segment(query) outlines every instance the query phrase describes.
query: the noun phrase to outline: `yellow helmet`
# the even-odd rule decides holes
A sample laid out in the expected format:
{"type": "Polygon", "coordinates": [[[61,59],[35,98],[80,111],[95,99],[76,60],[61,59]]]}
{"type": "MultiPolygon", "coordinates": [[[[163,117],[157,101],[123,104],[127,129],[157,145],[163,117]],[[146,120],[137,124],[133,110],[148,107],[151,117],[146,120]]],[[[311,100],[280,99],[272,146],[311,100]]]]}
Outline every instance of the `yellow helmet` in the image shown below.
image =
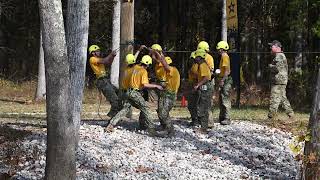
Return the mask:
{"type": "Polygon", "coordinates": [[[197,49],[194,54],[195,59],[197,57],[205,58],[205,57],[207,53],[204,49],[197,49]]]}
{"type": "Polygon", "coordinates": [[[158,44],[153,44],[151,47],[151,49],[159,51],[162,51],[162,47],[158,44]]]}
{"type": "Polygon", "coordinates": [[[166,58],[165,56],[165,59],[168,65],[172,63],[172,59],[171,58],[167,56],[166,58]]]}
{"type": "Polygon", "coordinates": [[[91,45],[89,48],[89,52],[91,55],[92,52],[100,50],[100,47],[96,45],[91,45]]]}
{"type": "Polygon", "coordinates": [[[193,51],[190,56],[190,58],[195,59],[195,51],[193,51]]]}
{"type": "Polygon", "coordinates": [[[131,54],[127,54],[126,57],[126,61],[128,65],[135,64],[136,62],[135,56],[134,55],[130,53],[131,54]]]}
{"type": "Polygon", "coordinates": [[[229,50],[229,46],[227,42],[225,41],[221,41],[217,44],[216,48],[217,50],[221,49],[225,50],[229,50]]]}
{"type": "Polygon", "coordinates": [[[151,65],[152,63],[152,58],[148,55],[144,55],[141,60],[141,64],[142,63],[146,65],[151,65]]]}
{"type": "Polygon", "coordinates": [[[203,41],[199,42],[197,49],[202,49],[206,51],[209,51],[209,45],[206,41],[203,41]]]}

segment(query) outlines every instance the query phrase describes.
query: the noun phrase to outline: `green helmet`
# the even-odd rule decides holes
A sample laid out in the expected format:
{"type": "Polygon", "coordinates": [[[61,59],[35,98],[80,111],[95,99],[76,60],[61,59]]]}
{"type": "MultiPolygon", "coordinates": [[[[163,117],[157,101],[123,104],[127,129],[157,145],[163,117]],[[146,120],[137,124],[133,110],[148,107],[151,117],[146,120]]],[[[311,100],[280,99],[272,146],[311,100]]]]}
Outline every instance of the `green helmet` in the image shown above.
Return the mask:
{"type": "Polygon", "coordinates": [[[135,56],[134,55],[130,53],[131,54],[127,54],[126,57],[126,61],[128,65],[135,64],[136,62],[135,56]]]}
{"type": "Polygon", "coordinates": [[[162,47],[158,44],[153,44],[151,47],[151,49],[159,51],[162,51],[162,47]]]}
{"type": "Polygon", "coordinates": [[[92,52],[100,50],[100,47],[96,45],[91,45],[88,50],[89,50],[90,55],[92,52]]]}
{"type": "Polygon", "coordinates": [[[197,57],[205,58],[207,53],[204,49],[197,49],[194,54],[195,59],[197,57]]]}
{"type": "Polygon", "coordinates": [[[229,50],[229,46],[227,42],[225,41],[221,41],[217,44],[216,48],[217,50],[221,49],[225,50],[229,50]]]}
{"type": "Polygon", "coordinates": [[[209,44],[205,41],[201,41],[198,45],[197,49],[202,49],[206,51],[209,51],[209,44]]]}
{"type": "Polygon", "coordinates": [[[152,63],[152,58],[148,55],[144,55],[141,60],[141,64],[142,63],[146,65],[151,65],[152,63]]]}
{"type": "Polygon", "coordinates": [[[168,56],[166,57],[165,58],[165,59],[168,65],[169,65],[173,62],[171,58],[168,56]]]}

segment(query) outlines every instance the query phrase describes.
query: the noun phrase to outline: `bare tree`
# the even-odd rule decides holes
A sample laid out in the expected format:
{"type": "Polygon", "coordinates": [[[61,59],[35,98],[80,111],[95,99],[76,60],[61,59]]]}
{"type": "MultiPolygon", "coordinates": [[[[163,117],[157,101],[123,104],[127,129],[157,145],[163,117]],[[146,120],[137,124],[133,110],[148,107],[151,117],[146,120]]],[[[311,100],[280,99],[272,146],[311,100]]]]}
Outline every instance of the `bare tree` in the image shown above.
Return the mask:
{"type": "Polygon", "coordinates": [[[68,59],[70,63],[71,71],[70,70],[72,88],[71,93],[73,98],[71,102],[73,106],[72,117],[75,127],[76,125],[75,137],[79,138],[78,137],[78,133],[80,125],[80,116],[82,104],[83,93],[85,76],[85,72],[87,56],[88,37],[89,29],[89,0],[68,0],[67,17],[66,38],[68,53],[68,59]]]}
{"type": "Polygon", "coordinates": [[[228,0],[222,0],[222,16],[221,21],[222,25],[221,30],[221,37],[223,41],[227,41],[227,14],[226,10],[227,12],[226,7],[227,3],[226,1],[228,0]]]}
{"type": "Polygon", "coordinates": [[[46,98],[45,74],[44,56],[42,40],[42,35],[41,26],[40,28],[40,32],[39,49],[39,56],[38,73],[38,79],[36,92],[35,96],[35,100],[38,101],[42,100],[46,98]]]}
{"type": "MultiPolygon", "coordinates": [[[[114,5],[113,18],[112,37],[112,48],[113,50],[117,50],[120,49],[120,22],[121,2],[120,0],[116,0],[114,5]]],[[[119,50],[112,64],[111,69],[111,82],[114,86],[119,87],[119,73],[120,59],[120,55],[119,50]]]]}
{"type": "Polygon", "coordinates": [[[80,115],[83,86],[84,84],[84,71],[86,55],[88,28],[88,24],[89,0],[68,0],[67,21],[67,27],[65,32],[61,1],[57,0],[48,1],[44,0],[39,0],[40,17],[41,25],[43,28],[43,44],[46,70],[47,112],[47,142],[45,179],[76,179],[76,148],[78,140],[78,130],[80,122],[80,115]]]}

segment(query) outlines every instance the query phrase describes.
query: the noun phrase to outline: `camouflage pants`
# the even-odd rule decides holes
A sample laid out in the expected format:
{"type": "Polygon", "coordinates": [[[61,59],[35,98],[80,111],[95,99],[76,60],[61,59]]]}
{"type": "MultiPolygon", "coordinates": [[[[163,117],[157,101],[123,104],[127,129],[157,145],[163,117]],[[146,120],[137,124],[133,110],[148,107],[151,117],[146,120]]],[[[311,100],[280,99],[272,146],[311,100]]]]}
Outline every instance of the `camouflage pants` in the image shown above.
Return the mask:
{"type": "Polygon", "coordinates": [[[147,128],[152,129],[150,128],[155,128],[155,125],[152,119],[151,114],[151,110],[147,103],[144,99],[139,91],[133,90],[128,90],[128,102],[134,107],[140,110],[139,124],[143,126],[147,126],[147,128]]]}
{"type": "Polygon", "coordinates": [[[271,91],[270,104],[268,116],[270,118],[274,118],[274,117],[276,114],[279,106],[282,105],[282,106],[285,110],[285,111],[290,117],[294,113],[289,101],[288,100],[286,96],[286,85],[277,85],[273,84],[271,87],[271,91]]]}
{"type": "Polygon", "coordinates": [[[198,99],[198,93],[197,91],[194,91],[190,92],[187,96],[188,106],[187,106],[191,116],[192,122],[195,124],[199,124],[199,121],[197,117],[197,110],[196,110],[198,99]]]}
{"type": "Polygon", "coordinates": [[[111,117],[112,117],[120,110],[121,106],[120,98],[118,96],[117,88],[113,85],[111,84],[110,79],[106,78],[102,78],[97,80],[96,84],[98,88],[103,94],[110,103],[111,105],[110,111],[108,112],[108,116],[111,117]]]}
{"type": "Polygon", "coordinates": [[[229,77],[225,79],[224,84],[221,88],[220,86],[219,97],[219,109],[220,107],[219,120],[220,122],[224,120],[230,120],[230,116],[231,104],[230,95],[232,87],[233,80],[229,75],[229,77]]]}
{"type": "Polygon", "coordinates": [[[198,88],[200,89],[195,92],[191,92],[193,93],[189,94],[188,101],[188,108],[191,115],[192,121],[192,122],[201,124],[201,127],[205,129],[208,128],[209,114],[210,109],[211,111],[213,88],[211,82],[209,82],[204,85],[198,88]]]}
{"type": "Polygon", "coordinates": [[[163,91],[159,93],[158,107],[157,111],[160,122],[160,123],[165,129],[169,129],[172,128],[172,123],[170,118],[169,113],[173,107],[176,99],[176,95],[177,94],[164,91],[163,91]]]}
{"type": "Polygon", "coordinates": [[[124,117],[129,114],[132,114],[132,110],[131,105],[128,100],[128,91],[122,91],[121,94],[122,105],[122,109],[110,120],[110,124],[114,126],[124,117]]]}

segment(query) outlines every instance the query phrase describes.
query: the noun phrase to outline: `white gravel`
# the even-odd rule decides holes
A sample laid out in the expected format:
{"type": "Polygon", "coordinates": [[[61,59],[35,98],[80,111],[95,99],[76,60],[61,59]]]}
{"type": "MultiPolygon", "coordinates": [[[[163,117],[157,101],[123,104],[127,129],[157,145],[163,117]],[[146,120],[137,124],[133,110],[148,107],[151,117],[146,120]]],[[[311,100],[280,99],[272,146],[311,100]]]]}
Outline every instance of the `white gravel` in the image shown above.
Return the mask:
{"type": "MultiPolygon", "coordinates": [[[[267,127],[247,122],[234,122],[228,126],[221,126],[218,124],[206,135],[195,132],[191,129],[179,124],[175,124],[176,134],[175,138],[152,138],[141,132],[128,128],[118,127],[113,133],[109,134],[105,133],[102,126],[82,124],[80,131],[80,142],[78,151],[77,170],[77,175],[78,179],[220,179],[296,179],[300,165],[295,160],[289,148],[289,143],[292,142],[292,135],[276,129],[271,129],[267,127]]],[[[25,162],[20,164],[20,169],[15,176],[18,179],[41,179],[44,175],[46,139],[45,131],[40,131],[23,139],[20,146],[25,162]]]]}

